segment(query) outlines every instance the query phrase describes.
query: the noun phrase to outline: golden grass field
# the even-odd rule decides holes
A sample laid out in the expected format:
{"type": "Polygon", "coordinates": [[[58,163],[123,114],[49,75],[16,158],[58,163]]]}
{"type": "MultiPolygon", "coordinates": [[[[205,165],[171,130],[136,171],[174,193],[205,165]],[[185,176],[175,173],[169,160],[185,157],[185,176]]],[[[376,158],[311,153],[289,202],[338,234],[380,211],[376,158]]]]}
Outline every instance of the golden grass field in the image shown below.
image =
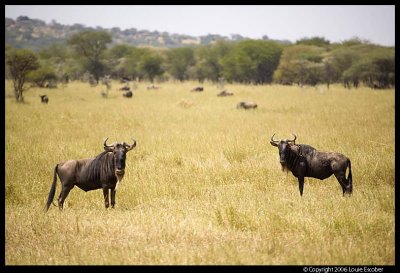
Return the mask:
{"type": "MultiPolygon", "coordinates": [[[[108,99],[100,97],[102,86],[91,87],[87,84],[75,82],[57,89],[29,89],[24,93],[25,104],[15,103],[11,82],[6,82],[5,107],[5,194],[5,265],[41,265],[45,264],[86,265],[134,264],[233,265],[249,264],[272,265],[393,265],[395,261],[395,209],[394,90],[377,91],[364,88],[347,90],[339,85],[300,88],[296,86],[265,85],[261,86],[227,84],[225,88],[234,93],[233,97],[216,97],[219,90],[216,85],[205,83],[203,93],[189,92],[198,82],[162,82],[160,90],[146,90],[147,83],[140,83],[132,99],[123,98],[119,83],[114,81],[108,99]],[[52,181],[55,164],[65,160],[93,157],[103,151],[103,141],[107,136],[111,142],[137,140],[137,147],[127,154],[125,176],[116,194],[116,208],[105,210],[102,190],[85,192],[75,187],[66,200],[63,212],[52,205],[47,213],[43,211],[52,181]],[[290,138],[293,131],[297,136],[296,143],[310,145],[318,149],[343,153],[351,159],[354,191],[352,197],[343,197],[340,186],[334,176],[322,181],[306,177],[303,198],[299,193],[297,180],[292,174],[281,171],[277,149],[268,143],[272,134],[276,132],[276,138],[290,138]],[[254,110],[238,110],[235,105],[242,100],[254,100],[259,106],[254,110]],[[49,105],[40,103],[40,94],[48,94],[49,105]]],[[[61,187],[58,181],[56,199],[61,187]]]]}

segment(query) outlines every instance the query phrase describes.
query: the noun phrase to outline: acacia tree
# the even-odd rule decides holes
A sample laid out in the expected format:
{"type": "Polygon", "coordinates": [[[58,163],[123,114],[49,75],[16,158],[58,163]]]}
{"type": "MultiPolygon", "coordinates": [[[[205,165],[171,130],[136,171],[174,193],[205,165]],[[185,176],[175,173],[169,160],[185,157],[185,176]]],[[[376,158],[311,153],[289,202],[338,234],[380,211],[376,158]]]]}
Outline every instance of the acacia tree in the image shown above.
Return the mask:
{"type": "Polygon", "coordinates": [[[139,72],[143,74],[143,76],[149,79],[152,84],[153,82],[155,77],[162,75],[164,71],[162,67],[163,59],[160,55],[155,52],[153,52],[149,50],[143,54],[138,65],[139,72]]]}
{"type": "Polygon", "coordinates": [[[198,80],[203,81],[204,79],[208,79],[214,82],[218,82],[218,79],[222,77],[222,68],[221,61],[230,51],[233,47],[233,43],[230,43],[222,40],[218,40],[215,44],[201,46],[195,49],[196,76],[198,80]]]}
{"type": "Polygon", "coordinates": [[[6,53],[6,63],[9,69],[8,71],[13,83],[15,95],[17,102],[23,102],[23,91],[25,90],[24,85],[26,81],[27,75],[30,71],[36,70],[39,66],[38,60],[35,54],[29,50],[25,49],[13,49],[6,53]]]}
{"type": "Polygon", "coordinates": [[[140,80],[149,75],[145,70],[145,67],[150,68],[151,65],[147,64],[143,62],[142,58],[147,58],[149,53],[149,49],[143,48],[131,47],[129,51],[124,56],[119,66],[117,66],[117,70],[119,68],[122,75],[135,79],[137,78],[140,80]]]}
{"type": "Polygon", "coordinates": [[[345,81],[352,82],[355,87],[357,87],[359,82],[361,81],[368,86],[372,88],[388,88],[394,85],[395,61],[394,55],[394,51],[390,57],[391,52],[383,52],[385,54],[378,54],[382,52],[373,53],[367,55],[362,58],[348,69],[344,71],[342,77],[345,81]]]}
{"type": "Polygon", "coordinates": [[[37,52],[41,62],[41,67],[46,68],[45,70],[51,73],[41,73],[35,72],[34,74],[38,73],[41,78],[45,74],[49,78],[51,78],[47,80],[55,80],[53,73],[55,73],[57,80],[59,80],[63,83],[68,83],[70,78],[77,78],[73,76],[79,73],[77,67],[79,65],[77,61],[73,58],[71,50],[67,48],[66,44],[51,44],[51,45],[37,52]]]}
{"type": "Polygon", "coordinates": [[[340,78],[340,74],[339,76],[337,70],[334,66],[333,63],[333,58],[329,57],[327,57],[323,59],[322,79],[323,83],[324,81],[327,85],[328,90],[330,85],[330,84],[336,81],[340,78]]]}
{"type": "Polygon", "coordinates": [[[88,62],[85,65],[87,70],[93,75],[98,84],[100,78],[104,73],[105,66],[101,59],[101,55],[106,49],[107,44],[112,43],[112,37],[108,32],[104,31],[86,31],[77,33],[70,38],[67,42],[70,45],[76,50],[78,54],[82,54],[88,62]]]}
{"type": "Polygon", "coordinates": [[[42,88],[46,87],[47,83],[51,85],[56,84],[57,80],[57,76],[54,70],[49,66],[43,66],[38,69],[30,72],[28,75],[28,80],[31,81],[39,87],[42,88]]]}
{"type": "Polygon", "coordinates": [[[282,47],[278,44],[271,41],[246,40],[236,43],[228,54],[223,57],[221,61],[222,69],[223,69],[222,74],[228,81],[237,81],[247,83],[263,84],[272,82],[273,73],[278,65],[282,51],[282,47]]]}
{"type": "Polygon", "coordinates": [[[195,64],[194,53],[193,48],[185,47],[187,48],[180,48],[170,49],[167,53],[168,72],[175,78],[181,81],[188,79],[189,75],[188,74],[189,68],[195,64]]]}
{"type": "Polygon", "coordinates": [[[274,73],[274,80],[279,83],[286,84],[291,84],[296,83],[300,85],[305,84],[315,85],[319,82],[323,81],[323,78],[326,68],[323,62],[323,55],[326,50],[321,47],[299,44],[286,47],[283,51],[282,57],[280,59],[278,68],[274,73]]]}

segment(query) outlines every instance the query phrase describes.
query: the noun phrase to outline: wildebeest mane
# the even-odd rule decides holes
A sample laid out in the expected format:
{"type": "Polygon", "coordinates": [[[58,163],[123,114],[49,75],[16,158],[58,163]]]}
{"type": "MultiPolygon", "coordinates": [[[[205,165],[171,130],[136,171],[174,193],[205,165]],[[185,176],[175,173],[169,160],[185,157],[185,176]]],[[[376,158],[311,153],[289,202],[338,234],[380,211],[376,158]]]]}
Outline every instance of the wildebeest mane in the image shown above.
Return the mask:
{"type": "Polygon", "coordinates": [[[94,158],[94,159],[89,165],[87,171],[87,181],[94,182],[103,182],[117,180],[116,176],[115,175],[115,165],[114,158],[113,154],[108,152],[109,151],[104,151],[94,158]]]}
{"type": "Polygon", "coordinates": [[[316,150],[316,149],[309,145],[304,144],[300,144],[295,146],[300,146],[300,150],[302,155],[311,154],[316,150]]]}
{"type": "Polygon", "coordinates": [[[298,164],[306,154],[311,155],[315,150],[316,149],[308,145],[301,144],[297,145],[298,144],[294,144],[290,146],[289,152],[287,158],[286,157],[287,162],[285,168],[287,172],[288,169],[292,170],[296,169],[296,168],[298,164]]]}

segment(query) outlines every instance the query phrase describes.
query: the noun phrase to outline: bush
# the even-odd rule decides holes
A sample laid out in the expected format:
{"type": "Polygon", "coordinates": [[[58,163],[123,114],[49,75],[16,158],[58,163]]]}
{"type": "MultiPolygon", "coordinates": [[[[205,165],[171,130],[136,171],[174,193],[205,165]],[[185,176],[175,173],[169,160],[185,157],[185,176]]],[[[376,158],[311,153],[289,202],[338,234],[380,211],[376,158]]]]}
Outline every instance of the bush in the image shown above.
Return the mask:
{"type": "Polygon", "coordinates": [[[42,67],[38,69],[31,72],[30,72],[28,76],[30,81],[34,83],[37,86],[41,88],[48,87],[49,85],[53,86],[55,81],[56,83],[57,81],[57,76],[55,72],[52,68],[48,67],[42,67]]]}

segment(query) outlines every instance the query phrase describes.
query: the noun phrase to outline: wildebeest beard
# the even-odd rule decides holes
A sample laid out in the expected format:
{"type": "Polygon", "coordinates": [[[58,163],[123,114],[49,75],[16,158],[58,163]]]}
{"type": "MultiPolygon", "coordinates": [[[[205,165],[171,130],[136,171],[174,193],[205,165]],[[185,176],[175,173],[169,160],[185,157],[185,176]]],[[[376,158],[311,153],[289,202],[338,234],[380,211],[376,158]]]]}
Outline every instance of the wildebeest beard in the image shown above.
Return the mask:
{"type": "Polygon", "coordinates": [[[281,161],[280,165],[281,164],[282,171],[287,173],[289,170],[289,169],[286,163],[282,163],[281,161]]]}
{"type": "Polygon", "coordinates": [[[118,182],[121,182],[124,176],[124,173],[121,174],[117,173],[117,172],[116,170],[115,174],[118,180],[118,182]]]}
{"type": "Polygon", "coordinates": [[[121,183],[124,176],[124,174],[117,174],[117,172],[115,173],[117,178],[117,182],[115,188],[115,190],[117,190],[120,183],[121,183]]]}
{"type": "Polygon", "coordinates": [[[116,167],[115,170],[115,176],[117,177],[117,181],[115,189],[116,191],[119,185],[122,181],[124,176],[125,171],[123,170],[118,170],[116,167]]]}

